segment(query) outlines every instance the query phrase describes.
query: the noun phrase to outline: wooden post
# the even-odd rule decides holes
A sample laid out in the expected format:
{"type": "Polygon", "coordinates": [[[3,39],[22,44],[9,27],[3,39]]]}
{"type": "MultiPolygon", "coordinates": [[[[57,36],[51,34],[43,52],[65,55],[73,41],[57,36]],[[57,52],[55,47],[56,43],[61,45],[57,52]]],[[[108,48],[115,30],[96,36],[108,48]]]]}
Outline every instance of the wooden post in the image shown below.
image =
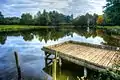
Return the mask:
{"type": "Polygon", "coordinates": [[[57,51],[55,54],[55,58],[53,60],[53,67],[52,72],[53,80],[56,80],[56,72],[57,60],[57,51]]]}
{"type": "Polygon", "coordinates": [[[57,51],[55,54],[55,59],[57,59],[57,51]]]}
{"type": "Polygon", "coordinates": [[[88,68],[84,67],[84,78],[87,78],[87,69],[88,68]]]}
{"type": "Polygon", "coordinates": [[[59,75],[61,75],[61,71],[62,61],[60,57],[59,58],[59,62],[58,60],[59,66],[59,75]]]}
{"type": "Polygon", "coordinates": [[[60,57],[59,58],[59,64],[60,68],[62,65],[62,61],[60,57]]]}
{"type": "Polygon", "coordinates": [[[48,65],[47,62],[47,58],[45,56],[45,67],[49,66],[48,65]]]}
{"type": "Polygon", "coordinates": [[[49,58],[50,55],[52,55],[47,52],[45,52],[45,67],[48,67],[49,64],[52,63],[52,58],[49,58]],[[48,61],[49,61],[49,62],[48,63],[48,61]]]}
{"type": "Polygon", "coordinates": [[[55,58],[53,61],[53,69],[52,70],[53,80],[56,80],[56,64],[57,62],[55,58]]]}
{"type": "Polygon", "coordinates": [[[16,64],[18,75],[18,80],[21,80],[21,71],[19,63],[19,61],[18,57],[17,52],[14,52],[16,64]]]}
{"type": "Polygon", "coordinates": [[[48,65],[47,63],[48,59],[47,61],[47,54],[49,53],[45,52],[45,65],[46,69],[48,65]]]}

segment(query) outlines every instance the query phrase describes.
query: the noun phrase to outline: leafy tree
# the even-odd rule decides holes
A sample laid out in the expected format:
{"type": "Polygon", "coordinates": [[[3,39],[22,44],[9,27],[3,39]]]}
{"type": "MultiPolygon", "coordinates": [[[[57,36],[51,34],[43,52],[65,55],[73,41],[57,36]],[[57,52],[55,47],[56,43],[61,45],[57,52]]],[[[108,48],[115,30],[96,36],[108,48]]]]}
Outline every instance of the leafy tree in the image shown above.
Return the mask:
{"type": "Polygon", "coordinates": [[[82,15],[83,16],[77,17],[77,18],[73,20],[73,24],[77,26],[80,26],[78,25],[83,26],[87,25],[87,20],[86,16],[82,15]]]}
{"type": "Polygon", "coordinates": [[[73,15],[69,16],[70,15],[64,15],[60,13],[59,13],[56,11],[45,12],[47,11],[45,9],[42,14],[40,11],[36,14],[34,21],[35,19],[35,24],[38,25],[58,25],[62,23],[70,23],[72,21],[73,17],[73,15]]]}
{"type": "Polygon", "coordinates": [[[53,11],[51,12],[50,13],[50,14],[52,25],[58,25],[59,24],[59,20],[58,16],[59,16],[58,12],[54,11],[53,11]]]}
{"type": "Polygon", "coordinates": [[[107,4],[106,4],[104,12],[106,16],[107,20],[108,23],[112,23],[113,26],[113,24],[116,25],[120,25],[120,0],[106,0],[107,2],[107,4]]]}
{"type": "Polygon", "coordinates": [[[0,24],[3,24],[4,21],[4,24],[15,24],[30,25],[42,25],[46,26],[47,25],[51,25],[56,26],[62,24],[70,24],[71,23],[73,19],[73,15],[69,16],[70,15],[65,15],[61,13],[59,13],[56,11],[52,11],[48,12],[45,10],[42,12],[38,11],[38,12],[33,18],[32,15],[29,13],[23,13],[21,16],[21,18],[17,17],[6,17],[4,20],[4,17],[0,11],[0,24]]]}
{"type": "Polygon", "coordinates": [[[4,20],[5,24],[9,25],[10,24],[19,24],[20,22],[20,18],[18,17],[6,17],[4,20]]]}
{"type": "Polygon", "coordinates": [[[97,22],[98,16],[98,15],[94,13],[93,18],[93,25],[96,25],[97,24],[96,20],[97,22]]]}
{"type": "Polygon", "coordinates": [[[102,25],[104,20],[102,15],[99,15],[97,20],[97,24],[100,25],[102,25]]]}
{"type": "Polygon", "coordinates": [[[96,21],[98,16],[97,15],[97,14],[92,15],[88,13],[86,15],[82,15],[78,17],[73,20],[73,25],[80,26],[78,25],[83,26],[87,26],[96,25],[96,21]]]}
{"type": "Polygon", "coordinates": [[[40,20],[41,12],[39,10],[36,15],[34,17],[34,25],[40,25],[40,20]]]}
{"type": "Polygon", "coordinates": [[[93,24],[93,16],[91,14],[87,13],[85,16],[87,20],[87,24],[88,26],[93,24]]]}
{"type": "Polygon", "coordinates": [[[47,14],[46,10],[44,10],[42,15],[41,16],[41,25],[48,25],[48,12],[47,14]]]}
{"type": "Polygon", "coordinates": [[[22,14],[20,21],[20,23],[24,25],[28,25],[32,24],[32,19],[33,21],[32,16],[32,15],[28,13],[24,13],[26,14],[22,14]]]}
{"type": "Polygon", "coordinates": [[[0,12],[0,24],[3,24],[4,22],[4,15],[3,17],[2,12],[0,12]]]}

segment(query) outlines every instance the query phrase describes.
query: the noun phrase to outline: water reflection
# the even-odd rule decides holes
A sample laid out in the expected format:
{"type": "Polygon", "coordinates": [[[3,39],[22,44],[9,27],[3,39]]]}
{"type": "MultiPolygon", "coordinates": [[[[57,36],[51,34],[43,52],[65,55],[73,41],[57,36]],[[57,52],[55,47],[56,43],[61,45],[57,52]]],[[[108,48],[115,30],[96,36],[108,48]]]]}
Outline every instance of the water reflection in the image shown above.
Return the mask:
{"type": "Polygon", "coordinates": [[[72,38],[77,37],[75,38],[80,37],[81,37],[81,40],[76,39],[74,40],[81,41],[88,40],[87,42],[89,43],[90,42],[96,44],[102,44],[114,46],[120,46],[120,38],[119,34],[116,33],[120,31],[120,30],[115,30],[115,32],[114,32],[110,30],[94,29],[90,29],[89,27],[89,31],[86,29],[77,28],[63,29],[65,28],[61,29],[53,28],[49,28],[47,29],[41,29],[37,31],[18,32],[6,33],[0,33],[0,41],[1,45],[4,45],[7,40],[9,36],[22,36],[25,41],[31,41],[36,38],[36,40],[37,38],[40,42],[44,40],[46,44],[49,41],[58,41],[58,40],[67,36],[74,37],[72,38]],[[91,41],[92,40],[95,40],[97,38],[96,42],[98,40],[99,40],[100,37],[102,41],[103,38],[103,40],[102,42],[104,43],[99,43],[91,41]],[[88,39],[92,39],[90,40],[88,39]]]}
{"type": "MultiPolygon", "coordinates": [[[[41,49],[43,46],[56,44],[59,43],[70,40],[72,40],[89,43],[96,44],[102,44],[114,46],[120,46],[120,36],[114,32],[113,31],[109,31],[98,29],[89,29],[89,32],[87,29],[73,28],[68,29],[64,28],[60,28],[58,29],[54,28],[50,28],[48,29],[41,29],[37,31],[30,31],[16,32],[0,33],[0,73],[0,80],[11,80],[16,78],[16,74],[17,70],[16,69],[14,55],[14,51],[17,51],[18,53],[22,73],[21,73],[25,80],[32,80],[33,78],[36,80],[44,80],[46,77],[47,75],[48,80],[51,80],[52,78],[50,74],[51,70],[49,69],[51,68],[50,65],[47,69],[43,70],[44,67],[45,69],[45,55],[43,51],[41,49]]],[[[67,79],[69,75],[70,76],[71,80],[76,80],[76,75],[77,76],[81,76],[83,75],[82,70],[84,69],[80,69],[78,72],[78,69],[76,68],[77,70],[73,70],[66,68],[64,67],[66,66],[62,66],[62,68],[56,68],[59,69],[59,74],[57,72],[57,78],[59,78],[61,80],[67,79]],[[61,76],[58,75],[60,75],[61,73],[61,76]],[[81,72],[82,74],[80,74],[81,72]],[[75,79],[73,79],[74,77],[75,79]]],[[[89,76],[91,76],[90,74],[89,76]]]]}

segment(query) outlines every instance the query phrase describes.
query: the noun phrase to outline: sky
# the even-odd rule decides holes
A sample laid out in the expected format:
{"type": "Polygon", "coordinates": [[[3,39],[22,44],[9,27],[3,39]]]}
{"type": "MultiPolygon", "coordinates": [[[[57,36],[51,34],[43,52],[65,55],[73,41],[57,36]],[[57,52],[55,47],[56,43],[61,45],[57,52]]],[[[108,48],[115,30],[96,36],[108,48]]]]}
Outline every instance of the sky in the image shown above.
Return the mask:
{"type": "Polygon", "coordinates": [[[23,13],[32,13],[30,14],[34,15],[39,11],[43,11],[43,9],[46,9],[46,11],[51,11],[55,10],[61,13],[68,15],[73,14],[75,16],[81,15],[87,13],[87,12],[90,13],[94,14],[92,13],[102,14],[103,8],[101,7],[105,6],[106,2],[106,0],[0,0],[0,10],[4,16],[18,16],[18,17],[23,13]]]}

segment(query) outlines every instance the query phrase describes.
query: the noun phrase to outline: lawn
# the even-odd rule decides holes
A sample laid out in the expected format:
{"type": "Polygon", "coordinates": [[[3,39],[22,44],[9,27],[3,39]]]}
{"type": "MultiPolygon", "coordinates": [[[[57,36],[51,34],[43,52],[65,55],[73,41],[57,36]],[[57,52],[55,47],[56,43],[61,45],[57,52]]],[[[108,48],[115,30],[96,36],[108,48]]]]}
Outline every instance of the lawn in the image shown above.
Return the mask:
{"type": "Polygon", "coordinates": [[[33,26],[21,25],[0,25],[0,32],[4,32],[7,31],[5,32],[13,31],[17,31],[30,30],[38,29],[45,28],[50,28],[47,26],[33,26]]]}

